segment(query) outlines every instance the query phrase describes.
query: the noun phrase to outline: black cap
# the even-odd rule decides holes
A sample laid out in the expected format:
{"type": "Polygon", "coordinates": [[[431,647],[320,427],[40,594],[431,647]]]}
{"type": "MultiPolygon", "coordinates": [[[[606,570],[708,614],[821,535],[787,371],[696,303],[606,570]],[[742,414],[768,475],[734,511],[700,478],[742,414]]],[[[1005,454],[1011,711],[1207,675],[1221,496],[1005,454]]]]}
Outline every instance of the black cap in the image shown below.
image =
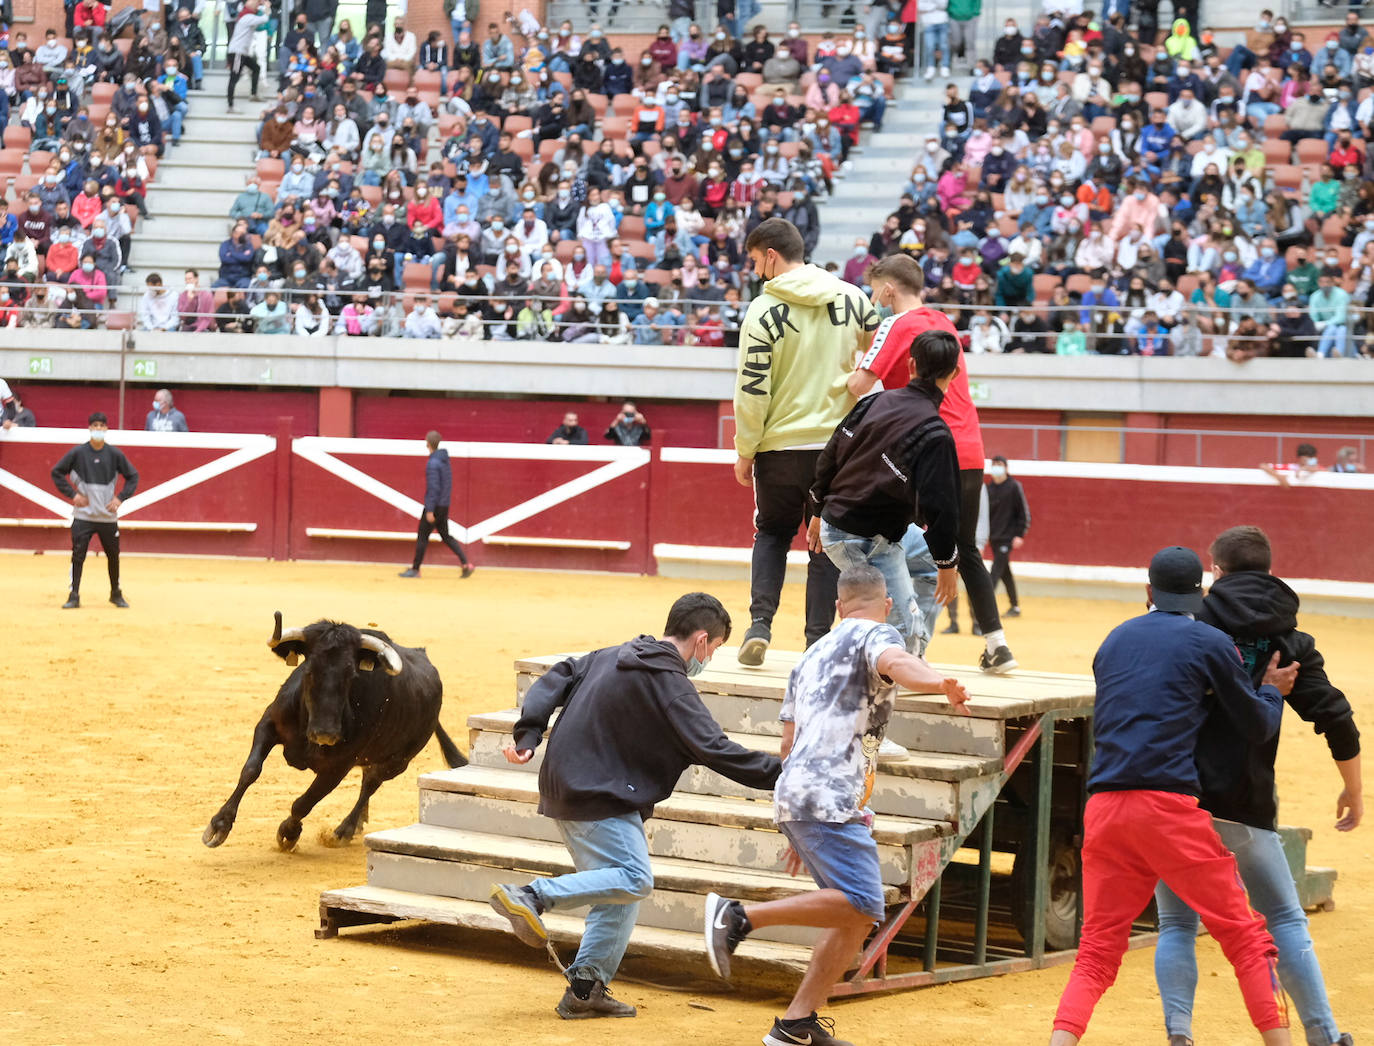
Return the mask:
{"type": "Polygon", "coordinates": [[[1192,549],[1175,546],[1159,550],[1150,562],[1149,578],[1154,606],[1161,611],[1182,612],[1197,614],[1202,610],[1202,561],[1192,549]]]}
{"type": "Polygon", "coordinates": [[[90,414],[88,418],[88,425],[98,423],[108,425],[108,420],[106,414],[99,411],[95,411],[90,414]]]}

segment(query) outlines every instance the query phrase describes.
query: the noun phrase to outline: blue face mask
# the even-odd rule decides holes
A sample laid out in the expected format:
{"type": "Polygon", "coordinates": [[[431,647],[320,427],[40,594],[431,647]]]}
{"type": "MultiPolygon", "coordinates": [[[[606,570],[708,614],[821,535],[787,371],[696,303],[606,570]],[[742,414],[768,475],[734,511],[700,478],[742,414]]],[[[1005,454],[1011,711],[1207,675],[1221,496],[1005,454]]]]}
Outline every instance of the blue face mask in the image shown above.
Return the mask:
{"type": "Polygon", "coordinates": [[[686,674],[690,677],[698,676],[710,663],[712,657],[708,656],[704,661],[697,659],[694,655],[687,660],[686,667],[686,674]]]}

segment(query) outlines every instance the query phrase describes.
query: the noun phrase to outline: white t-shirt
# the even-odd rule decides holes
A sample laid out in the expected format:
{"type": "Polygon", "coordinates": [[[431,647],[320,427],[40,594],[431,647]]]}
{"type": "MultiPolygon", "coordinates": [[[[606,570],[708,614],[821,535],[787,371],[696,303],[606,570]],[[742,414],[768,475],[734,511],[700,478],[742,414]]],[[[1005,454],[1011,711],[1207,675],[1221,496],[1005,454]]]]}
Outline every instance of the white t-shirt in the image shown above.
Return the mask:
{"type": "Polygon", "coordinates": [[[794,742],[774,790],[775,818],[778,823],[792,821],[847,823],[861,819],[873,786],[877,753],[892,711],[897,685],[877,671],[878,658],[888,649],[906,650],[898,631],[889,624],[849,617],[806,651],[791,673],[779,719],[795,724],[794,742]]]}

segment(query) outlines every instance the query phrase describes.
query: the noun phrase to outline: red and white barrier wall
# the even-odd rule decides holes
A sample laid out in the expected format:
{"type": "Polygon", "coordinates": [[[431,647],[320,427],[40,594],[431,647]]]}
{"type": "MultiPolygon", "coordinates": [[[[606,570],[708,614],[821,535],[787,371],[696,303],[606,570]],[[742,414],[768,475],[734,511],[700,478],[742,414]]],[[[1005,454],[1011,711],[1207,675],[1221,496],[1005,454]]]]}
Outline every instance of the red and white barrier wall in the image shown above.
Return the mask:
{"type": "MultiPolygon", "coordinates": [[[[400,562],[407,558],[423,493],[424,445],[418,440],[293,437],[286,419],[276,435],[111,433],[142,474],[140,490],[121,513],[129,552],[400,562]]],[[[452,531],[483,564],[656,573],[660,559],[744,563],[751,540],[752,493],[734,482],[729,451],[694,448],[557,447],[523,443],[453,443],[452,531]]],[[[1289,490],[1255,469],[1222,469],[1013,460],[1011,469],[1025,487],[1035,521],[1020,559],[1072,568],[1140,569],[1160,546],[1182,543],[1203,551],[1217,532],[1238,523],[1264,526],[1275,546],[1275,571],[1287,577],[1374,584],[1374,476],[1320,474],[1289,490]]],[[[67,448],[86,438],[83,429],[12,430],[0,437],[0,548],[64,549],[70,506],[52,487],[50,469],[67,448]]]]}

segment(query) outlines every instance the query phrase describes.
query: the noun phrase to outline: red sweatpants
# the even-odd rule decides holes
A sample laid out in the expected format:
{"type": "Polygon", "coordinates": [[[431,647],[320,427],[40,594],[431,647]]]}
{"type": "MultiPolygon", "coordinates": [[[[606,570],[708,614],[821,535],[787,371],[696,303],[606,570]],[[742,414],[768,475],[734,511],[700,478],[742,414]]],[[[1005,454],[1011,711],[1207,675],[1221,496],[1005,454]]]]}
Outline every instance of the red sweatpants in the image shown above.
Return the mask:
{"type": "Polygon", "coordinates": [[[1260,1032],[1288,1026],[1286,1001],[1279,986],[1275,965],[1277,950],[1261,916],[1251,910],[1232,855],[1224,848],[1207,815],[1192,796],[1154,791],[1116,791],[1091,795],[1086,806],[1083,863],[1084,925],[1075,967],[1059,1004],[1054,1026],[1082,1037],[1097,1001],[1114,982],[1128,942],[1132,922],[1147,906],[1158,880],[1162,880],[1197,913],[1235,970],[1250,1017],[1260,1032]]]}

